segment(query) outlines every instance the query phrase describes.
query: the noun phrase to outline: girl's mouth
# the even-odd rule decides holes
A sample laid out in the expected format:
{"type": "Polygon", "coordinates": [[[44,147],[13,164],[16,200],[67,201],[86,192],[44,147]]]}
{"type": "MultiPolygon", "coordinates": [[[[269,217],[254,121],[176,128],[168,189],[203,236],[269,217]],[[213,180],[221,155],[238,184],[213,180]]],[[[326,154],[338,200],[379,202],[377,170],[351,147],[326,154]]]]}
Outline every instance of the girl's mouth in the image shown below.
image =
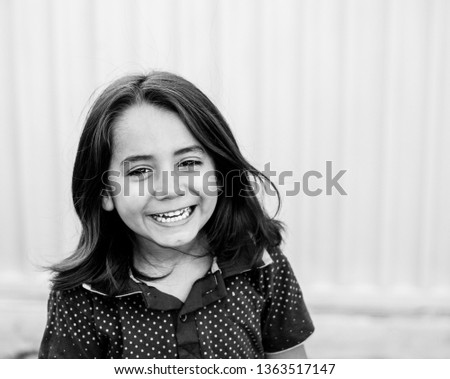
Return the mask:
{"type": "Polygon", "coordinates": [[[174,223],[178,221],[184,220],[190,217],[194,210],[196,206],[196,205],[192,206],[191,206],[173,211],[168,212],[166,213],[162,213],[154,214],[150,215],[154,220],[160,223],[174,223]]]}

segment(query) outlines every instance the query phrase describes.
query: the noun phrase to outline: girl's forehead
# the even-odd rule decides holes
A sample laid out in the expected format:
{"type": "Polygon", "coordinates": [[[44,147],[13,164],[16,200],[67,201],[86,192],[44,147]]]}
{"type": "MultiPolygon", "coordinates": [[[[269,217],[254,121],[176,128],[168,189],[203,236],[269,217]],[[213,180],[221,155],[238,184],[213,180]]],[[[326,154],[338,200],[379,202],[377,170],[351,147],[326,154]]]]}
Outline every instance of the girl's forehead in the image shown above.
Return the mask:
{"type": "Polygon", "coordinates": [[[140,104],[134,105],[124,111],[122,115],[117,119],[113,126],[113,155],[119,154],[119,155],[132,153],[147,154],[168,153],[193,145],[201,145],[176,113],[148,104],[140,104]]]}

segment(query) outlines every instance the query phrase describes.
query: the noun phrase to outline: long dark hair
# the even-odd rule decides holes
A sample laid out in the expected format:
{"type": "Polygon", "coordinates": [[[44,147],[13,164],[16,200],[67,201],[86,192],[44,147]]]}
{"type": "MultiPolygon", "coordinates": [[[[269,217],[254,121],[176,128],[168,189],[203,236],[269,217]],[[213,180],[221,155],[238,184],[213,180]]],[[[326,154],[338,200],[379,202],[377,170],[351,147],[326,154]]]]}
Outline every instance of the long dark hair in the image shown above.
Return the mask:
{"type": "Polygon", "coordinates": [[[192,83],[172,73],[156,71],[146,75],[128,75],[113,82],[97,98],[89,111],[79,144],[74,166],[72,182],[72,196],[76,212],[81,222],[82,230],[77,250],[69,257],[51,268],[56,274],[53,278],[53,289],[58,290],[70,289],[83,283],[100,284],[110,296],[119,292],[127,281],[131,266],[132,234],[122,221],[116,211],[108,212],[102,209],[101,193],[104,188],[102,176],[109,168],[112,151],[113,125],[116,119],[133,104],[147,103],[176,113],[186,126],[213,159],[219,178],[223,178],[219,195],[215,211],[202,230],[212,252],[218,256],[219,261],[232,261],[242,254],[249,254],[255,262],[263,250],[278,247],[282,241],[282,223],[268,215],[257,196],[254,185],[258,183],[260,188],[270,185],[275,189],[278,200],[278,211],[280,207],[280,197],[276,188],[265,175],[252,166],[242,155],[235,139],[227,123],[215,105],[192,83]],[[236,175],[226,175],[232,172],[239,173],[238,181],[236,175]],[[227,189],[232,187],[232,195],[227,189]]]}

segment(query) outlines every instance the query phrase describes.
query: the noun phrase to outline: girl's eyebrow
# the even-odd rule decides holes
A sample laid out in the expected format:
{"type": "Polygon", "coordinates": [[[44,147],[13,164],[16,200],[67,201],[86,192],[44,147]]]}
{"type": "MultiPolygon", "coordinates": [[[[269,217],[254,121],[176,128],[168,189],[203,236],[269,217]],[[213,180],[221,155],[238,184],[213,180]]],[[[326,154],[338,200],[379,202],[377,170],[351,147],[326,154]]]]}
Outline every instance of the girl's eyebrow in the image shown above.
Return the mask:
{"type": "MultiPolygon", "coordinates": [[[[186,147],[185,147],[178,150],[174,152],[174,156],[178,156],[183,154],[195,152],[205,154],[205,150],[199,145],[194,145],[186,147]]],[[[141,155],[134,155],[126,157],[121,163],[122,165],[126,162],[132,162],[148,160],[151,160],[155,157],[152,155],[139,154],[141,155]]]]}
{"type": "Polygon", "coordinates": [[[193,146],[186,147],[175,151],[174,155],[181,155],[187,153],[195,152],[200,153],[205,153],[205,150],[199,145],[191,145],[193,146]]]}

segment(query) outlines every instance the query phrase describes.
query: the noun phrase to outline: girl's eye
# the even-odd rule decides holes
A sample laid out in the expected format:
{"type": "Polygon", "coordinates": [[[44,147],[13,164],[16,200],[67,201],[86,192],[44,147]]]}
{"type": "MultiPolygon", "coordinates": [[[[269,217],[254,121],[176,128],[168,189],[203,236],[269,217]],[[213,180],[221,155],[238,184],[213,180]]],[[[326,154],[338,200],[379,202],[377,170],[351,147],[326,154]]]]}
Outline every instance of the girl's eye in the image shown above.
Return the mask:
{"type": "Polygon", "coordinates": [[[202,162],[198,160],[194,160],[190,159],[182,162],[180,162],[178,166],[181,171],[187,171],[194,170],[194,169],[202,164],[202,162]]]}
{"type": "Polygon", "coordinates": [[[128,175],[130,176],[141,177],[147,176],[153,172],[150,168],[140,168],[130,171],[128,175]]]}

